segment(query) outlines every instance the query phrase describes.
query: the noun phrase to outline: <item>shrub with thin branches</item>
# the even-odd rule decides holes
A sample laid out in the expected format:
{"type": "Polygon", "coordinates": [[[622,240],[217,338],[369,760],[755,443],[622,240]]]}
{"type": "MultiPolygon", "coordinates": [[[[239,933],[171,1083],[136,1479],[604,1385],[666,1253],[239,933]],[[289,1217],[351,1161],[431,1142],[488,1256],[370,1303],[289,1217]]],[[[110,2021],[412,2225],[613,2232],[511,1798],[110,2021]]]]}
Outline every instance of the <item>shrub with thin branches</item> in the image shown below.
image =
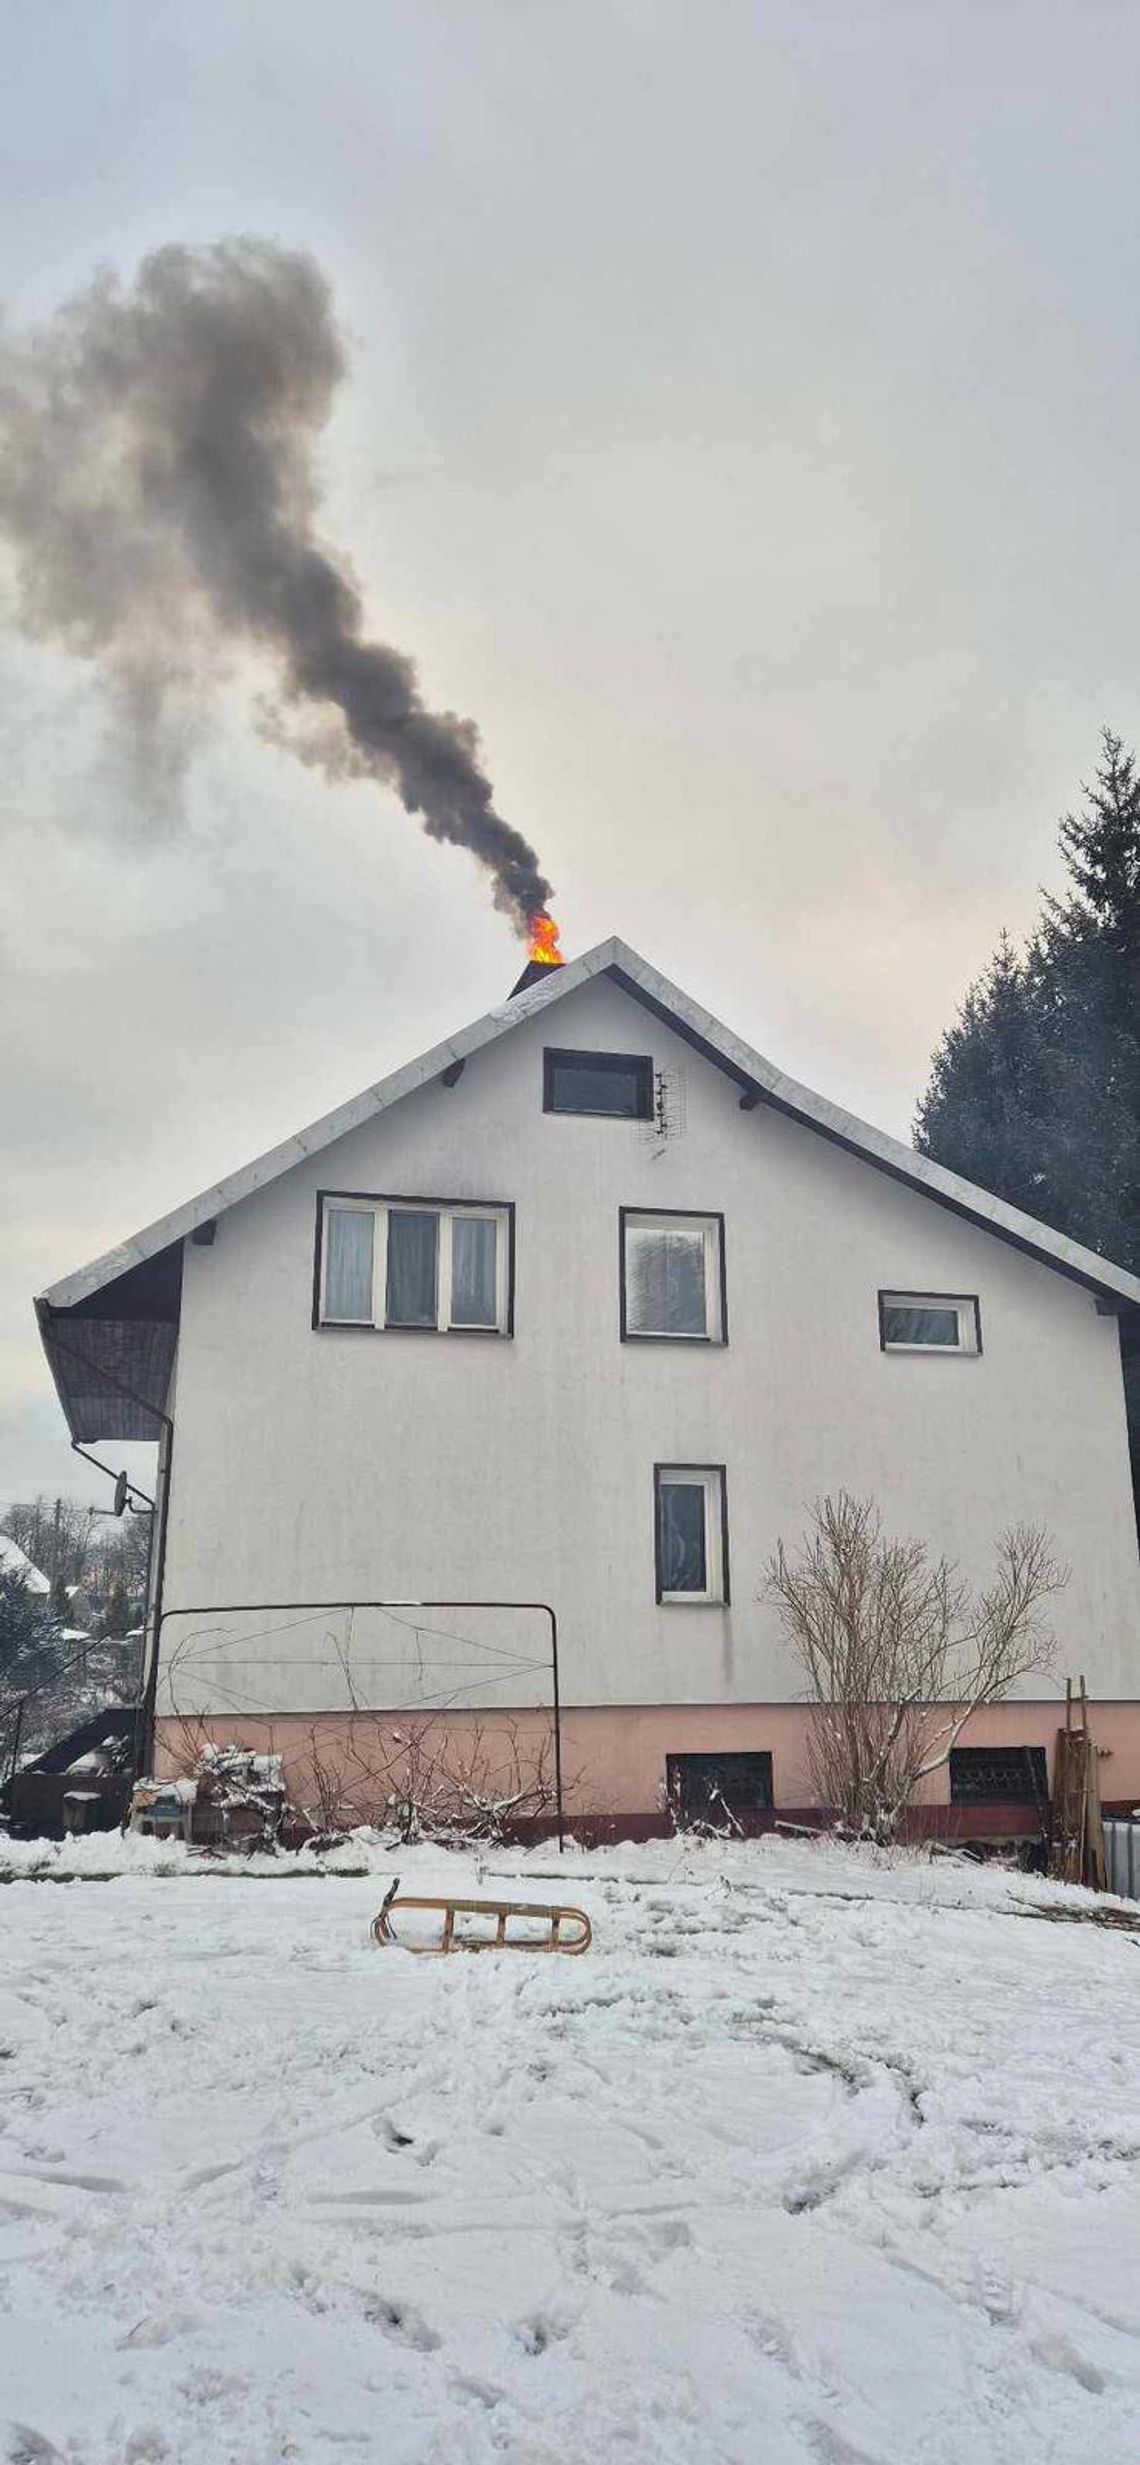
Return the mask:
{"type": "Polygon", "coordinates": [[[849,1834],[889,1841],[921,1782],[945,1763],[973,1714],[1007,1696],[1020,1680],[1051,1665],[1053,1640],[1041,1621],[1041,1606],[1067,1584],[1068,1570],[1050,1555],[1044,1532],[1021,1525],[1000,1537],[994,1579],[985,1591],[973,1591],[946,1557],[932,1558],[926,1542],[888,1538],[875,1503],[842,1492],[817,1504],[794,1559],[780,1540],[766,1570],[767,1587],[777,1602],[787,1639],[806,1680],[811,1716],[809,1753],[815,1794],[849,1834]]]}

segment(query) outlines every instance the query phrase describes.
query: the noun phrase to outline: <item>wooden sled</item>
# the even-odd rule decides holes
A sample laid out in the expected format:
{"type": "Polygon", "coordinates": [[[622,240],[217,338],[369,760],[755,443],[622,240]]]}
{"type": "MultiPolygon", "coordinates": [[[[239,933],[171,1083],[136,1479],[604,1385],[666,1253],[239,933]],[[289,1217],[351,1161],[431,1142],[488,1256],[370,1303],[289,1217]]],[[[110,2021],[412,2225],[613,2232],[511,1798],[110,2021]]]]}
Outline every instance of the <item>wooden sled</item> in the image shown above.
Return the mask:
{"type": "Polygon", "coordinates": [[[400,1879],[396,1877],[371,1927],[377,1945],[394,1945],[418,1954],[437,1955],[461,1950],[510,1949],[518,1951],[578,1955],[588,1950],[593,1934],[589,1917],[576,1907],[450,1897],[397,1896],[400,1879]],[[393,1911],[437,1912],[443,1917],[439,1940],[424,1942],[409,1941],[397,1933],[391,1922],[393,1911]],[[456,1930],[456,1918],[472,1915],[496,1920],[494,1934],[474,1934],[456,1930]],[[511,1935],[507,1930],[511,1919],[545,1921],[547,1931],[543,1937],[511,1935]]]}

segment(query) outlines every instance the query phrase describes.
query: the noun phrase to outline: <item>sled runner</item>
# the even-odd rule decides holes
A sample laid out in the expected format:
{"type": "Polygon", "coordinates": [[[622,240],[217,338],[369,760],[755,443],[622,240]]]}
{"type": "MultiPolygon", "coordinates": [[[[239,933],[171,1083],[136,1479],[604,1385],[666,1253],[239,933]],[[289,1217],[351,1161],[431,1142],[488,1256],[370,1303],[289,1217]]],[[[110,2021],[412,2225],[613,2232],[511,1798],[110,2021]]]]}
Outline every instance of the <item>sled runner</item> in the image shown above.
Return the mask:
{"type": "Polygon", "coordinates": [[[591,1922],[584,1912],[574,1907],[451,1897],[398,1896],[399,1877],[395,1879],[370,1929],[378,1945],[395,1944],[415,1953],[438,1954],[462,1950],[506,1949],[545,1953],[581,1954],[588,1949],[592,1938],[591,1922]],[[397,1932],[392,1922],[394,1912],[436,1912],[442,1921],[437,1938],[424,1941],[397,1932]],[[457,1920],[465,1917],[494,1920],[494,1932],[457,1928],[457,1920]],[[545,1932],[510,1933],[511,1921],[542,1921],[545,1932]]]}

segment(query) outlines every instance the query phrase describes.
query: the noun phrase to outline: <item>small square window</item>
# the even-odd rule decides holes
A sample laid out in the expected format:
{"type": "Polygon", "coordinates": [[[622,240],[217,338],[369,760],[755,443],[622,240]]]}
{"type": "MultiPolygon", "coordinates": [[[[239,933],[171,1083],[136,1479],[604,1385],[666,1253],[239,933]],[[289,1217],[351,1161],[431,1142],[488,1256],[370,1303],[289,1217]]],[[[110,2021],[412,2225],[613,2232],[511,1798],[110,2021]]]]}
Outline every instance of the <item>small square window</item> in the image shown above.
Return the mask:
{"type": "Polygon", "coordinates": [[[727,1604],[729,1598],[726,1505],[723,1467],[659,1465],[655,1469],[656,1598],[660,1603],[727,1604]]]}
{"type": "Polygon", "coordinates": [[[977,1296],[887,1291],[879,1291],[880,1340],[883,1351],[976,1354],[981,1352],[980,1312],[977,1296]]]}
{"type": "Polygon", "coordinates": [[[738,1827],[740,1819],[769,1811],[773,1805],[772,1756],[766,1751],[729,1753],[683,1753],[666,1755],[667,1794],[678,1819],[683,1823],[702,1823],[718,1829],[738,1827]]]}
{"type": "Polygon", "coordinates": [[[955,1748],[948,1757],[951,1803],[1029,1803],[1044,1807],[1048,1794],[1045,1748],[1039,1746],[955,1748]]]}
{"type": "Polygon", "coordinates": [[[544,1056],[544,1108],[546,1112],[644,1120],[653,1117],[653,1068],[651,1056],[546,1049],[544,1056]]]}
{"type": "Polygon", "coordinates": [[[340,1195],[322,1201],[315,1324],[442,1332],[510,1333],[512,1214],[510,1207],[418,1202],[340,1195]]]}
{"type": "Polygon", "coordinates": [[[621,1338],[659,1338],[720,1343],[725,1340],[723,1270],[723,1218],[670,1212],[661,1214],[621,1209],[621,1338]]]}

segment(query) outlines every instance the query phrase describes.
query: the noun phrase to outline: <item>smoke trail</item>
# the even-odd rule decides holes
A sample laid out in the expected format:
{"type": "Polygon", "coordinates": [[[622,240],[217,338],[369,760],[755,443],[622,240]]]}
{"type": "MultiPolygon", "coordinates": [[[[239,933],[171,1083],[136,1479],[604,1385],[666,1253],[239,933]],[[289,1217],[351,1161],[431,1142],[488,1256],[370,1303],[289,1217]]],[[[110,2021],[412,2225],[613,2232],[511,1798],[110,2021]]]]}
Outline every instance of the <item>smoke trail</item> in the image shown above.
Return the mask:
{"type": "Polygon", "coordinates": [[[318,541],[313,445],[346,367],[326,281],[310,257],[244,238],[194,250],[169,246],[144,261],[132,292],[103,277],[38,333],[0,354],[0,529],[17,550],[24,627],[98,662],[157,794],[186,755],[170,719],[220,673],[226,648],[245,642],[271,654],[286,705],[306,706],[299,730],[279,714],[276,731],[333,776],[367,774],[392,785],[431,836],[468,848],[492,876],[495,902],[521,931],[551,897],[533,849],[496,811],[473,723],[424,708],[411,659],[364,636],[361,596],[346,562],[318,541]]]}

